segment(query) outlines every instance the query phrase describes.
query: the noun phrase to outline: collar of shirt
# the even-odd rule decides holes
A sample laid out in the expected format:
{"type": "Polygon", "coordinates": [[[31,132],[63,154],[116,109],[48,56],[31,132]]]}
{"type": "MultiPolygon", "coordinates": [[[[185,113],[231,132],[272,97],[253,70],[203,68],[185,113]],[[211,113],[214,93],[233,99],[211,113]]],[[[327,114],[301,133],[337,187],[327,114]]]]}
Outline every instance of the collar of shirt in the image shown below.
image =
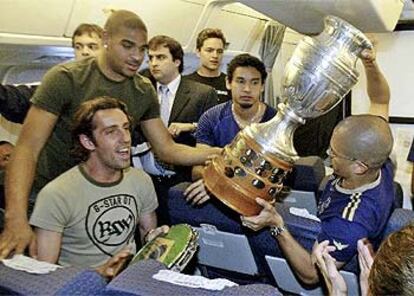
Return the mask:
{"type": "MultiPolygon", "coordinates": [[[[170,83],[166,85],[164,85],[168,87],[169,94],[169,98],[175,98],[176,93],[178,89],[179,85],[181,81],[181,75],[178,75],[175,79],[170,82],[170,83]]],[[[161,85],[158,81],[157,83],[157,92],[159,99],[160,97],[160,92],[159,90],[161,85]]]]}
{"type": "Polygon", "coordinates": [[[340,185],[341,181],[341,178],[337,178],[334,182],[335,189],[342,193],[349,194],[357,193],[359,192],[363,192],[374,188],[380,184],[382,173],[380,169],[378,178],[374,181],[370,183],[366,184],[354,189],[348,189],[344,188],[340,185]]]}

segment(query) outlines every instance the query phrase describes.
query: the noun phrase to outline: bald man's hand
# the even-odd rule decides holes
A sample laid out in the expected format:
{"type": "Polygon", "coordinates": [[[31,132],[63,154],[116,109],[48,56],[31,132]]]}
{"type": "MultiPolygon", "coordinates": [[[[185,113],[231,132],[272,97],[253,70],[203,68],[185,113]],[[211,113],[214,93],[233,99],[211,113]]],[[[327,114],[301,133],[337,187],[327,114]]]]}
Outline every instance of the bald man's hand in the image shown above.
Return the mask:
{"type": "Polygon", "coordinates": [[[369,66],[375,63],[376,59],[376,54],[375,49],[365,49],[361,52],[360,57],[364,65],[365,66],[369,66]]]}
{"type": "Polygon", "coordinates": [[[245,217],[247,216],[241,216],[242,225],[256,231],[268,226],[276,226],[280,227],[285,225],[282,217],[280,215],[276,210],[274,205],[260,198],[256,198],[256,203],[263,207],[263,208],[259,214],[255,216],[245,217]]]}

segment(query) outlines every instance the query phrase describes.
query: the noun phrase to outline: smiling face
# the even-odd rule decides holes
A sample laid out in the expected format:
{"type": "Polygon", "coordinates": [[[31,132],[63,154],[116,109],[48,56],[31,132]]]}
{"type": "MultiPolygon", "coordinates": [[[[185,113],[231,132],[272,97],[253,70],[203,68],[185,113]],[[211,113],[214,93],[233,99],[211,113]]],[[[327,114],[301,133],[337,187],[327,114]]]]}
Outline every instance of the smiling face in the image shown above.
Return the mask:
{"type": "Polygon", "coordinates": [[[95,56],[97,56],[100,50],[102,50],[103,45],[102,43],[102,39],[95,33],[85,33],[81,35],[74,36],[73,39],[75,58],[76,60],[80,60],[84,58],[95,56]]]}
{"type": "Polygon", "coordinates": [[[109,172],[121,170],[130,166],[130,147],[131,143],[130,128],[130,123],[126,114],[119,109],[107,109],[97,111],[94,116],[92,122],[94,127],[93,134],[93,142],[90,155],[88,161],[91,159],[97,166],[98,164],[100,170],[104,170],[109,172]]]}
{"type": "Polygon", "coordinates": [[[104,36],[104,44],[106,44],[105,53],[105,58],[107,74],[112,80],[122,80],[122,79],[134,76],[141,65],[146,53],[147,45],[147,33],[140,29],[132,29],[125,27],[121,27],[114,33],[110,37],[106,32],[104,36]]]}
{"type": "Polygon", "coordinates": [[[260,103],[260,95],[263,90],[263,85],[260,72],[256,68],[248,66],[249,67],[238,67],[234,70],[233,74],[232,81],[226,81],[226,85],[229,90],[231,90],[233,104],[236,104],[245,109],[250,108],[255,104],[260,103]]]}

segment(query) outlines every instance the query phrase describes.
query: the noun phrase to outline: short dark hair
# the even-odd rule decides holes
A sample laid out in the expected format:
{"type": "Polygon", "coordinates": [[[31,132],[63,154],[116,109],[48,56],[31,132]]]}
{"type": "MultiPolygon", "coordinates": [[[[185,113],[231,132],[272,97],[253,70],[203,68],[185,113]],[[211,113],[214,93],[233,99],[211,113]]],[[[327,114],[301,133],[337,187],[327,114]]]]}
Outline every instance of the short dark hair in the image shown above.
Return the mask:
{"type": "Polygon", "coordinates": [[[126,10],[116,10],[111,13],[105,24],[104,28],[108,35],[112,35],[117,33],[119,29],[124,27],[135,30],[141,30],[146,33],[148,32],[145,24],[139,16],[133,12],[126,10]]]}
{"type": "Polygon", "coordinates": [[[95,114],[100,110],[115,109],[119,109],[127,116],[129,121],[131,122],[131,118],[128,113],[126,104],[121,101],[117,99],[105,96],[101,96],[94,99],[83,102],[79,107],[75,113],[73,119],[71,132],[72,136],[73,146],[71,152],[73,156],[82,161],[87,160],[90,152],[80,143],[79,136],[83,134],[85,135],[94,142],[95,140],[93,132],[96,128],[93,123],[93,119],[95,114]]]}
{"type": "Polygon", "coordinates": [[[162,35],[157,35],[150,39],[149,43],[148,44],[149,49],[154,50],[161,46],[168,48],[170,53],[171,53],[173,60],[179,60],[180,64],[178,69],[180,74],[181,73],[182,73],[184,66],[184,58],[183,60],[184,53],[181,44],[176,40],[168,36],[162,35]]]}
{"type": "Polygon", "coordinates": [[[223,43],[223,47],[226,48],[227,44],[226,45],[226,40],[223,33],[220,29],[216,28],[206,28],[199,32],[196,42],[196,47],[199,51],[207,39],[214,38],[221,39],[223,43]]]}
{"type": "Polygon", "coordinates": [[[75,47],[75,45],[74,41],[75,37],[87,34],[88,34],[91,38],[93,34],[96,34],[101,40],[103,37],[103,28],[95,24],[86,23],[82,23],[76,28],[72,36],[72,47],[75,47]]]}
{"type": "Polygon", "coordinates": [[[266,68],[263,62],[259,59],[249,54],[245,53],[246,54],[241,54],[234,57],[227,66],[227,81],[232,82],[234,71],[239,67],[252,67],[256,69],[256,70],[260,72],[261,76],[262,83],[265,83],[267,76],[266,68]]]}

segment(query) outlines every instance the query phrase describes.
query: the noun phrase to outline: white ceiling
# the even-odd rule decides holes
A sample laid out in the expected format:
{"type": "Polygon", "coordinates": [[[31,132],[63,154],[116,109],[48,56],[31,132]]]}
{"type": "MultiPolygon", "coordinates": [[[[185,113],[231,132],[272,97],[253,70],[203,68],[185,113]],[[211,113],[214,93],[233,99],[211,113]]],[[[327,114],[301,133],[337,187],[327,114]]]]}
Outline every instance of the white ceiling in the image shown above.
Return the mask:
{"type": "Polygon", "coordinates": [[[400,21],[414,21],[414,1],[412,0],[405,0],[403,10],[400,19],[400,21]]]}

